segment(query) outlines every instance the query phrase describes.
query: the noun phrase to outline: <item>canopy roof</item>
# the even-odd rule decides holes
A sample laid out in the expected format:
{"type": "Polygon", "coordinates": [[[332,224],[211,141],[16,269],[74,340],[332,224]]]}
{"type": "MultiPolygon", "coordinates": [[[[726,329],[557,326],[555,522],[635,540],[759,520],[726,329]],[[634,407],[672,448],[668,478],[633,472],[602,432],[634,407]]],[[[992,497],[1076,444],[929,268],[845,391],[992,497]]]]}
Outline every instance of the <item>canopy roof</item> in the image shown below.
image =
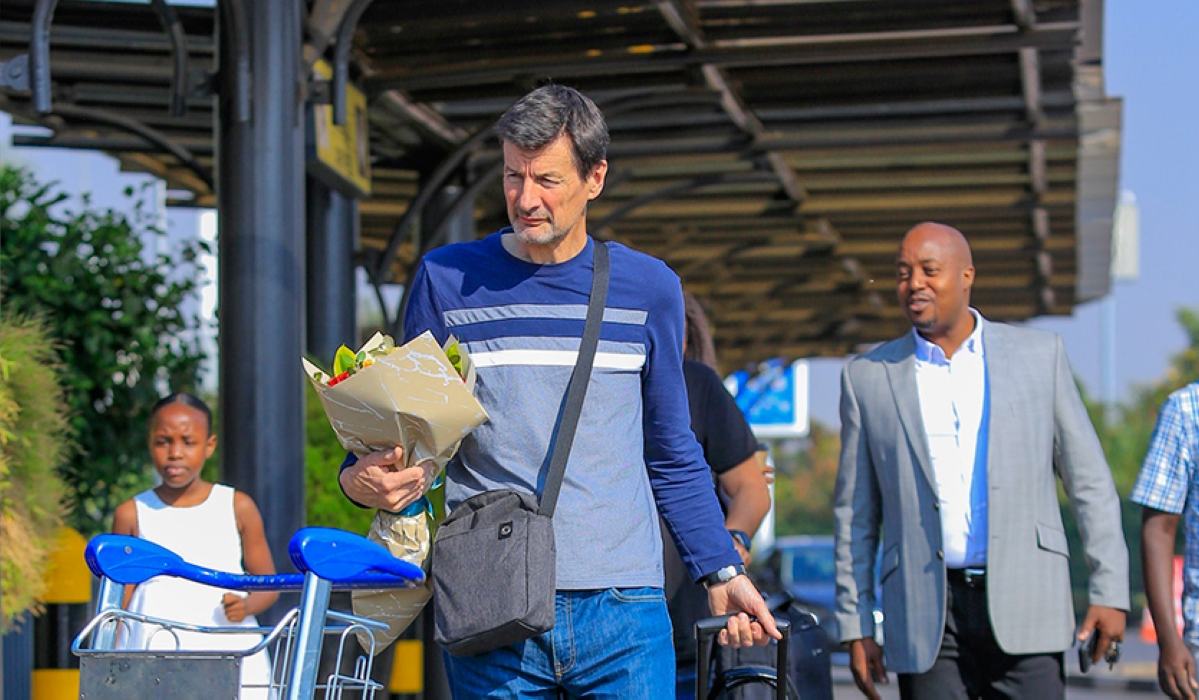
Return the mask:
{"type": "MultiPolygon", "coordinates": [[[[496,165],[501,154],[489,131],[496,117],[524,92],[548,79],[578,88],[601,104],[612,132],[608,188],[589,211],[589,231],[663,258],[710,308],[724,365],[777,356],[837,355],[902,333],[907,327],[893,296],[894,254],[901,234],[920,220],[940,220],[964,231],[976,254],[975,306],[994,320],[1019,320],[1043,313],[1059,314],[1106,292],[1120,140],[1120,103],[1102,89],[1102,0],[734,0],[502,3],[474,0],[377,0],[366,9],[353,36],[353,76],[369,97],[373,192],[361,205],[360,261],[382,281],[403,283],[421,247],[397,227],[423,186],[450,184],[468,192],[479,235],[506,224],[496,165]]],[[[214,147],[214,9],[175,6],[190,58],[186,115],[171,116],[173,56],[169,37],[150,6],[63,0],[54,12],[50,55],[54,115],[37,118],[24,91],[6,90],[0,105],[22,122],[49,125],[54,133],[16,136],[16,144],[97,149],[116,155],[124,167],[165,177],[175,204],[211,206],[214,147]]],[[[0,22],[0,61],[28,51],[33,0],[4,0],[0,22]]]]}

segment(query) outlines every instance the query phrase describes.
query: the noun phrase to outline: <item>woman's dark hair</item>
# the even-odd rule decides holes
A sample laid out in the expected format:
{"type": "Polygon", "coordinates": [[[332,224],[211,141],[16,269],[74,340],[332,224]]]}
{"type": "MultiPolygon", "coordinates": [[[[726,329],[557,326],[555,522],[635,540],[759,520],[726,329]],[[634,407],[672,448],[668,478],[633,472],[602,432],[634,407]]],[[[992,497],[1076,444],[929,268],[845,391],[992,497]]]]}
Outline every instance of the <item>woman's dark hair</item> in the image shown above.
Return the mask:
{"type": "Polygon", "coordinates": [[[572,88],[549,83],[528,93],[509,108],[499,120],[495,129],[501,141],[510,143],[524,150],[535,150],[543,147],[564,133],[569,137],[576,166],[581,176],[585,179],[597,164],[606,159],[606,150],[610,142],[610,136],[602,113],[591,99],[572,88]]]}
{"type": "Polygon", "coordinates": [[[192,394],[184,392],[170,394],[170,395],[160,400],[153,406],[150,417],[152,422],[161,410],[170,405],[178,403],[182,404],[199,411],[204,414],[207,422],[206,429],[208,434],[212,434],[213,423],[211,410],[207,404],[203,400],[192,394]]]}
{"type": "Polygon", "coordinates": [[[713,369],[718,371],[716,351],[707,316],[701,304],[691,293],[684,291],[685,313],[686,325],[685,329],[686,345],[684,357],[707,365],[713,369]]]}

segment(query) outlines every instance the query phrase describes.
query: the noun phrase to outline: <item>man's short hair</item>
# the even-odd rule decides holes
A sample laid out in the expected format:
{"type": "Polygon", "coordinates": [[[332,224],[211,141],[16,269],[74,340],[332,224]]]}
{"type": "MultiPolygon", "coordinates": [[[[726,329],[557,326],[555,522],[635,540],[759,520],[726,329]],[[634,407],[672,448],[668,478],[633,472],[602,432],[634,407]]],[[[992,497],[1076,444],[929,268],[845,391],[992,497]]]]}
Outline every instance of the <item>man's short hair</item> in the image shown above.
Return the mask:
{"type": "Polygon", "coordinates": [[[501,141],[510,143],[524,150],[535,150],[545,146],[564,133],[570,138],[574,159],[581,176],[585,178],[593,168],[606,158],[606,150],[611,140],[603,115],[593,101],[573,88],[549,83],[528,93],[507,110],[496,125],[496,132],[501,141]]]}

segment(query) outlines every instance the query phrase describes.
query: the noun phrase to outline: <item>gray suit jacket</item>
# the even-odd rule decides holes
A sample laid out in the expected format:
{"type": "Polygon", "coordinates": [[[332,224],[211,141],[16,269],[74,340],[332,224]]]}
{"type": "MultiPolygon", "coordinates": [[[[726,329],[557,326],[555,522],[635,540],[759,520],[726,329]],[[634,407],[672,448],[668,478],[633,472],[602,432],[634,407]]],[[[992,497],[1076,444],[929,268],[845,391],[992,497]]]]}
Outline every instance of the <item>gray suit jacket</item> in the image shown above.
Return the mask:
{"type": "MultiPolygon", "coordinates": [[[[1059,336],[1050,333],[984,321],[983,340],[989,385],[990,421],[987,467],[988,513],[987,595],[990,618],[999,645],[1010,654],[1058,652],[1071,646],[1075,626],[1068,568],[1069,554],[1055,486],[1055,475],[1060,479],[1077,515],[1089,568],[1090,604],[1129,609],[1128,553],[1122,531],[1118,497],[1103,452],[1080,397],[1059,336]]],[[[837,587],[836,610],[843,641],[873,635],[874,564],[882,528],[881,570],[886,658],[889,671],[918,674],[931,668],[941,644],[946,612],[946,579],[936,485],[920,411],[915,374],[915,342],[910,333],[851,361],[842,373],[842,448],[835,497],[837,587]]]]}

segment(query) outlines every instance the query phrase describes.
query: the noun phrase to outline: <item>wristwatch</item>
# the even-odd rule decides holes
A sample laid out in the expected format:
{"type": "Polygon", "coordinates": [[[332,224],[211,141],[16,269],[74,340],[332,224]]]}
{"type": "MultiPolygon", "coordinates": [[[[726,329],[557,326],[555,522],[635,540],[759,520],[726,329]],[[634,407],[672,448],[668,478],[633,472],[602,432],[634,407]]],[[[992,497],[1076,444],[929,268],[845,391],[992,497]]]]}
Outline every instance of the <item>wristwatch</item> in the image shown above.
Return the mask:
{"type": "Polygon", "coordinates": [[[748,533],[741,530],[729,529],[728,531],[736,543],[742,546],[748,553],[752,548],[752,540],[748,533]]]}
{"type": "Polygon", "coordinates": [[[728,582],[736,576],[745,574],[745,568],[740,563],[723,567],[714,572],[702,577],[699,582],[706,588],[728,582]]]}

